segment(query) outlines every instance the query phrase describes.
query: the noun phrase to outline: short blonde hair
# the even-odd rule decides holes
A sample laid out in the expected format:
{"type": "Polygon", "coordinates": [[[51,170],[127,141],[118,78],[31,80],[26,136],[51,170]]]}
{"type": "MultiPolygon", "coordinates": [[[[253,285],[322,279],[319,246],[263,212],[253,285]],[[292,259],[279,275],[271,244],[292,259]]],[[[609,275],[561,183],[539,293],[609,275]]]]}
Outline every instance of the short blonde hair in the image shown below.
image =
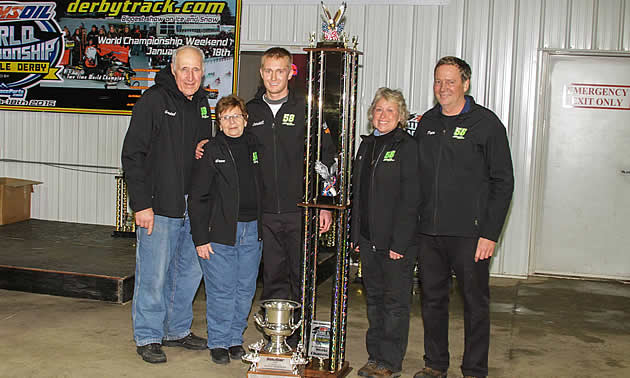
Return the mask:
{"type": "Polygon", "coordinates": [[[409,116],[409,112],[407,108],[406,102],[402,93],[400,90],[393,90],[389,88],[385,87],[380,87],[376,92],[373,100],[368,110],[368,119],[371,125],[373,120],[373,112],[374,108],[378,102],[382,99],[384,99],[389,102],[397,104],[399,113],[401,120],[399,123],[398,127],[402,128],[406,128],[409,116]]]}

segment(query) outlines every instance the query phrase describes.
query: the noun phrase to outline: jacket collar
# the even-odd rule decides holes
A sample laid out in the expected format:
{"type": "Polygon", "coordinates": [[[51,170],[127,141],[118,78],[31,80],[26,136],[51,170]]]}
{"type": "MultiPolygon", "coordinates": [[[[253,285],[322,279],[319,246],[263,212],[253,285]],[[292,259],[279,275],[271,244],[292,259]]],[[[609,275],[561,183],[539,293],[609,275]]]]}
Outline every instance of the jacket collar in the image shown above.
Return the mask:
{"type": "MultiPolygon", "coordinates": [[[[255,136],[255,135],[250,132],[249,131],[247,127],[244,129],[244,133],[243,135],[246,139],[247,144],[250,149],[253,148],[258,148],[259,145],[258,140],[255,136]]],[[[222,131],[218,130],[215,136],[215,139],[219,142],[227,145],[229,137],[225,135],[222,131]]]]}
{"type": "MultiPolygon", "coordinates": [[[[397,143],[401,141],[403,139],[404,135],[406,132],[405,130],[399,127],[395,128],[397,129],[391,131],[392,134],[393,132],[392,139],[393,143],[397,143]]],[[[361,135],[362,140],[372,142],[374,141],[376,137],[373,132],[368,135],[361,135]]]]}
{"type": "MultiPolygon", "coordinates": [[[[469,95],[465,95],[466,103],[462,111],[458,116],[466,116],[473,112],[478,106],[475,101],[473,97],[469,95]]],[[[430,118],[435,118],[442,117],[441,106],[438,102],[433,108],[425,114],[430,118]]]]}

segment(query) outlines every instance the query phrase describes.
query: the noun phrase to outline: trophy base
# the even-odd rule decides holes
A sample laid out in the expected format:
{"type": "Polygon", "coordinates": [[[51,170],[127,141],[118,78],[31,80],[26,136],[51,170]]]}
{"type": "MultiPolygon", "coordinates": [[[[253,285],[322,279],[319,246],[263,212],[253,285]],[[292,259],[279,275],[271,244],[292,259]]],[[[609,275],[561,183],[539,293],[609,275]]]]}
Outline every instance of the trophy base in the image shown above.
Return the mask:
{"type": "Polygon", "coordinates": [[[299,368],[297,375],[290,372],[276,371],[270,370],[266,370],[248,371],[247,378],[275,378],[296,377],[300,377],[300,378],[305,376],[303,370],[303,368],[299,368]]]}
{"type": "MultiPolygon", "coordinates": [[[[303,365],[295,365],[291,362],[293,355],[289,353],[283,354],[273,354],[262,352],[256,356],[258,356],[257,360],[252,366],[248,372],[248,378],[263,377],[304,377],[303,371],[304,367],[303,365]],[[297,375],[294,371],[294,368],[297,368],[297,375]]],[[[249,361],[246,357],[244,361],[249,361]]]]}
{"type": "Polygon", "coordinates": [[[113,231],[111,236],[114,237],[132,238],[136,238],[136,234],[135,231],[131,232],[132,231],[120,231],[114,230],[116,231],[113,231]]]}
{"type": "Polygon", "coordinates": [[[326,370],[325,366],[321,366],[317,360],[313,359],[304,369],[304,377],[314,378],[333,377],[345,377],[353,370],[349,365],[349,361],[344,361],[343,365],[339,370],[335,372],[331,372],[326,370]]]}

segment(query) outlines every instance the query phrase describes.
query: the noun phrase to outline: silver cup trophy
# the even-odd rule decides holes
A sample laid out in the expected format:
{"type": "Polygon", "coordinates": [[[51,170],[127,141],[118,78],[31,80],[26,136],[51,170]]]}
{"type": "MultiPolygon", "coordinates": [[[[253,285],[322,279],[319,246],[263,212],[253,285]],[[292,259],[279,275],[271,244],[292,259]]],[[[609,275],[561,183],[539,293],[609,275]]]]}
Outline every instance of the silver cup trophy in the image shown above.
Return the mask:
{"type": "Polygon", "coordinates": [[[264,319],[258,312],[253,315],[256,323],[270,339],[266,344],[261,340],[249,346],[250,352],[242,358],[252,364],[247,376],[279,376],[274,372],[283,372],[283,376],[299,376],[299,368],[308,362],[303,356],[303,347],[300,342],[295,352],[286,342],[286,338],[293,334],[301,326],[301,320],[294,324],[294,311],[302,306],[297,302],[281,299],[270,299],[262,302],[261,306],[265,311],[264,319]]]}

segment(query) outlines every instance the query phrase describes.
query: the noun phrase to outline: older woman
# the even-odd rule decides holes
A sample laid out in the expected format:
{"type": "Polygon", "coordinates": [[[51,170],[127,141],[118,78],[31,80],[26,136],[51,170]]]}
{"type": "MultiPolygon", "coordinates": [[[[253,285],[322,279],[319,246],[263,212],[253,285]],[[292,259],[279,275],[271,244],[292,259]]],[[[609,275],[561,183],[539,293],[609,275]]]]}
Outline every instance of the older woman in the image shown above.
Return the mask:
{"type": "Polygon", "coordinates": [[[220,99],[215,107],[220,130],[206,145],[203,158],[194,162],[192,187],[189,199],[189,207],[192,237],[198,253],[204,276],[207,304],[208,347],[213,361],[219,364],[229,363],[231,359],[240,359],[245,352],[242,346],[244,332],[256,287],[256,282],[262,249],[261,212],[261,179],[258,162],[258,145],[256,137],[245,130],[247,114],[243,100],[232,94],[220,99]]]}
{"type": "Polygon", "coordinates": [[[404,129],[409,115],[402,92],[381,87],[376,93],[368,112],[368,118],[375,130],[370,135],[364,136],[355,159],[353,184],[352,233],[353,244],[360,253],[366,297],[369,326],[366,336],[368,362],[357,372],[361,377],[399,377],[402,369],[402,362],[406,351],[408,334],[413,271],[416,255],[413,243],[417,220],[418,196],[418,162],[416,142],[404,129]]]}

